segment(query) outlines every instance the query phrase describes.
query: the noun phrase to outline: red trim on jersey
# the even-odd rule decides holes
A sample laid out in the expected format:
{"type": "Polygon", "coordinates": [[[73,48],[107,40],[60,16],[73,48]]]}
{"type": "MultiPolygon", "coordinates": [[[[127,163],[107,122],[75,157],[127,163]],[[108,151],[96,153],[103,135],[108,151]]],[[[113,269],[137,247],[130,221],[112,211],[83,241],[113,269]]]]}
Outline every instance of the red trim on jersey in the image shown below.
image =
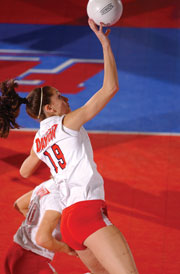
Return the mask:
{"type": "Polygon", "coordinates": [[[37,153],[46,148],[50,141],[54,139],[56,137],[55,133],[56,135],[56,131],[58,124],[54,124],[51,128],[50,127],[42,138],[36,138],[35,140],[37,153]]]}
{"type": "Polygon", "coordinates": [[[39,198],[41,198],[46,195],[50,193],[45,187],[41,187],[37,192],[37,195],[41,197],[39,198]]]}

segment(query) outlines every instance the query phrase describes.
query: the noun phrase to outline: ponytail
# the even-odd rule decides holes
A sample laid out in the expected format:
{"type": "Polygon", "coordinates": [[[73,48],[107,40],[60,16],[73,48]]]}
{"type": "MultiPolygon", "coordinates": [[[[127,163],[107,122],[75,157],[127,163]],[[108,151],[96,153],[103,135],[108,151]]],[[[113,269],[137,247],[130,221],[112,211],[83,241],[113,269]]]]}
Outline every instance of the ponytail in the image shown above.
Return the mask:
{"type": "Polygon", "coordinates": [[[41,121],[46,118],[43,108],[46,104],[50,104],[51,97],[53,93],[53,88],[49,86],[39,87],[34,89],[28,94],[26,98],[21,98],[15,90],[18,86],[17,82],[12,79],[7,81],[0,83],[0,94],[1,92],[0,101],[0,137],[7,138],[9,134],[10,129],[15,129],[21,127],[16,123],[16,119],[19,115],[20,109],[21,104],[26,104],[26,111],[28,115],[32,118],[37,120],[37,119],[41,121]]]}
{"type": "Polygon", "coordinates": [[[15,90],[18,86],[17,82],[14,82],[16,81],[12,79],[2,82],[0,85],[0,90],[1,94],[0,99],[0,137],[3,138],[7,138],[9,134],[10,129],[13,129],[21,127],[16,123],[16,118],[18,117],[20,109],[21,104],[28,104],[28,100],[26,98],[22,98],[17,94],[15,90]]]}

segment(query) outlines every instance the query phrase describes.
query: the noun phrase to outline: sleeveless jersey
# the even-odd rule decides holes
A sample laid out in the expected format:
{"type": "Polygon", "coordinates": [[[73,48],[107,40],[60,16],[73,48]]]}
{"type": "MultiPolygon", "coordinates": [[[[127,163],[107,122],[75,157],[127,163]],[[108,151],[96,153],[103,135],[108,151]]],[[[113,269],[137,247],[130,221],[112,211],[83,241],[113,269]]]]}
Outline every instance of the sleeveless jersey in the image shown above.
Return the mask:
{"type": "MultiPolygon", "coordinates": [[[[32,194],[28,212],[25,221],[23,222],[14,236],[14,241],[18,244],[23,248],[37,254],[48,258],[52,260],[54,256],[54,252],[48,250],[38,245],[35,240],[37,230],[46,210],[54,210],[60,213],[63,211],[60,204],[59,194],[59,190],[55,182],[51,179],[46,181],[35,188],[32,194]]],[[[52,235],[58,240],[62,239],[61,238],[60,229],[60,221],[52,235]]]]}
{"type": "Polygon", "coordinates": [[[102,177],[98,172],[93,157],[93,153],[90,141],[87,132],[82,126],[79,132],[66,128],[62,123],[64,116],[53,116],[43,120],[40,124],[40,128],[34,139],[33,148],[34,151],[41,160],[47,164],[56,182],[60,184],[60,195],[63,208],[80,201],[98,199],[104,200],[104,183],[102,177]]]}

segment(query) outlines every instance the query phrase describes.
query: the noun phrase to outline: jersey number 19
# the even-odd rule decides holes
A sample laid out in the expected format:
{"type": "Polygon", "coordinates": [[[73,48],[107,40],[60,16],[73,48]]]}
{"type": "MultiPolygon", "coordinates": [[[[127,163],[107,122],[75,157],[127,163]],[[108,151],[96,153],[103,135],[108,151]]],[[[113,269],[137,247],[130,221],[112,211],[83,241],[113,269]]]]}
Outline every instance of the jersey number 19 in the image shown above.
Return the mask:
{"type": "Polygon", "coordinates": [[[63,154],[60,148],[57,144],[55,144],[51,146],[52,151],[54,154],[56,158],[58,163],[58,166],[57,165],[56,164],[53,159],[50,153],[46,151],[45,150],[44,155],[48,157],[55,170],[56,173],[58,173],[58,167],[59,166],[62,170],[63,169],[66,167],[66,162],[63,154]]]}

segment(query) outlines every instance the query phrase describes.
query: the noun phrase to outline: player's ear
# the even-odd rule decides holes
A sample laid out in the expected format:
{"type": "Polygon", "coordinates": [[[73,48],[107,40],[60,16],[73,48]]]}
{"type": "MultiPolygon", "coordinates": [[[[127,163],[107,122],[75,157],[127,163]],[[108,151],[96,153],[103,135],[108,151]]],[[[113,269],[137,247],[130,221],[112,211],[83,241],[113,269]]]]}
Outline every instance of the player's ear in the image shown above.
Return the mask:
{"type": "Polygon", "coordinates": [[[48,113],[51,114],[55,112],[55,111],[52,105],[48,104],[47,103],[44,107],[44,111],[47,115],[48,113]]]}

